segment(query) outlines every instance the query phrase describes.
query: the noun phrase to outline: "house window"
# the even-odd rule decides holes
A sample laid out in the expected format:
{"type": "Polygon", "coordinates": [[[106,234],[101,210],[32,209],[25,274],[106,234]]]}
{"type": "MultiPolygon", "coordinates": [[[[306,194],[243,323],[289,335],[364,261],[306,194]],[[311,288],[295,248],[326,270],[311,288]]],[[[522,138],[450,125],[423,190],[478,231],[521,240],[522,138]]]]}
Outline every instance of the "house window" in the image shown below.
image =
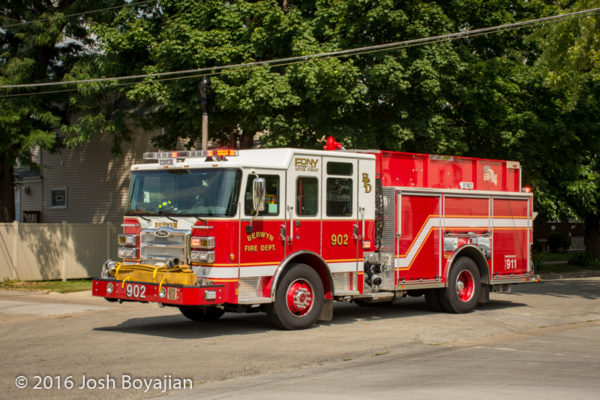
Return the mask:
{"type": "Polygon", "coordinates": [[[67,208],[67,188],[55,188],[51,190],[51,208],[67,208]]]}
{"type": "Polygon", "coordinates": [[[23,217],[22,222],[29,223],[40,223],[41,221],[41,212],[39,211],[23,211],[23,217]]]}

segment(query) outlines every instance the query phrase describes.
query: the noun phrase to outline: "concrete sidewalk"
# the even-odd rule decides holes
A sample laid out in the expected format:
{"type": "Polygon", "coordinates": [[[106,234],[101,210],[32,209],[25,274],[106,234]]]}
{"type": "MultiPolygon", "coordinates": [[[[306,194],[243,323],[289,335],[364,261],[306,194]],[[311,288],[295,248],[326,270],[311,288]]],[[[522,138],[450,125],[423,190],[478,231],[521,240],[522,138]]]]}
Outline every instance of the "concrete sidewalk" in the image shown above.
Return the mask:
{"type": "Polygon", "coordinates": [[[97,311],[110,309],[112,305],[102,298],[93,297],[90,291],[73,292],[64,294],[55,292],[26,291],[22,290],[6,290],[2,289],[0,292],[0,313],[4,314],[17,315],[58,316],[90,311],[97,311]]]}

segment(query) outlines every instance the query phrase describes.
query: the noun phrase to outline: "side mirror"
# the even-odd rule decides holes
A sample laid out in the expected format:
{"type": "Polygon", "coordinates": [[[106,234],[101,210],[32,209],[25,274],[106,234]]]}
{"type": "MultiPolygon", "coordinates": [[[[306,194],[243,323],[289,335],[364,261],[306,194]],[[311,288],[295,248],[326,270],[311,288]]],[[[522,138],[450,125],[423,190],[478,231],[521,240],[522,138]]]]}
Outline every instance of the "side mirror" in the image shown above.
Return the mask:
{"type": "Polygon", "coordinates": [[[266,198],[266,182],[264,178],[256,178],[253,182],[253,207],[256,212],[260,212],[265,210],[266,198]]]}

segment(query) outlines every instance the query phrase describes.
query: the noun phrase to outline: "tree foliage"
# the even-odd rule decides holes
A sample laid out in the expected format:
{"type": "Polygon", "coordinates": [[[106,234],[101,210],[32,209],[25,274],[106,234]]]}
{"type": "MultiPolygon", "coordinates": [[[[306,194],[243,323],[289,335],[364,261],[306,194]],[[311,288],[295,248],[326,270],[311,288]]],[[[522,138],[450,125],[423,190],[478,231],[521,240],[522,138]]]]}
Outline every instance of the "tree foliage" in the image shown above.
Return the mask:
{"type": "MultiPolygon", "coordinates": [[[[377,147],[415,151],[505,156],[524,133],[519,124],[528,117],[522,103],[528,101],[520,86],[530,72],[528,67],[537,47],[520,32],[502,34],[456,42],[410,48],[399,51],[342,58],[332,58],[280,67],[231,70],[212,77],[211,136],[223,142],[241,140],[243,146],[250,146],[256,133],[262,132],[262,144],[268,146],[319,146],[317,140],[326,135],[334,135],[348,147],[377,147]]],[[[521,20],[554,12],[541,1],[455,1],[451,2],[391,1],[374,2],[354,0],[340,1],[288,2],[287,9],[274,0],[233,2],[205,1],[199,7],[195,1],[165,1],[152,13],[123,15],[118,24],[99,27],[98,34],[108,59],[116,65],[123,65],[120,55],[132,52],[145,73],[190,69],[304,55],[412,39],[521,20]]],[[[192,144],[200,131],[200,107],[197,83],[193,80],[164,81],[149,79],[127,92],[130,100],[144,103],[153,112],[143,117],[148,126],[165,127],[165,135],[158,139],[163,146],[172,145],[177,137],[190,137],[192,144]]]]}
{"type": "MultiPolygon", "coordinates": [[[[95,57],[96,43],[89,30],[89,21],[108,22],[113,16],[110,12],[98,13],[88,16],[69,16],[80,12],[123,3],[115,0],[92,1],[88,0],[37,0],[13,1],[5,2],[0,11],[0,84],[7,85],[60,81],[68,78],[82,60],[95,57]]],[[[65,145],[72,145],[89,138],[93,132],[111,127],[110,118],[98,110],[98,97],[94,96],[92,101],[93,107],[78,107],[85,102],[61,88],[41,95],[27,95],[37,90],[2,91],[1,95],[10,96],[0,98],[0,183],[3,191],[0,197],[0,221],[12,221],[14,217],[14,199],[13,194],[14,166],[18,161],[31,167],[39,167],[32,162],[31,149],[35,146],[51,150],[55,150],[65,145]],[[80,122],[71,118],[75,113],[83,113],[80,122]]]]}
{"type": "MultiPolygon", "coordinates": [[[[585,221],[585,235],[586,249],[596,256],[600,256],[600,141],[600,121],[598,117],[600,109],[600,19],[598,14],[548,26],[536,33],[536,38],[541,42],[543,51],[537,62],[536,66],[544,79],[544,86],[550,90],[555,104],[558,109],[554,127],[554,136],[555,150],[538,163],[552,168],[552,174],[542,174],[539,185],[544,191],[541,196],[545,210],[553,216],[564,216],[579,217],[585,221]]],[[[580,0],[571,5],[570,10],[576,11],[600,6],[600,2],[596,0],[580,0]]]]}

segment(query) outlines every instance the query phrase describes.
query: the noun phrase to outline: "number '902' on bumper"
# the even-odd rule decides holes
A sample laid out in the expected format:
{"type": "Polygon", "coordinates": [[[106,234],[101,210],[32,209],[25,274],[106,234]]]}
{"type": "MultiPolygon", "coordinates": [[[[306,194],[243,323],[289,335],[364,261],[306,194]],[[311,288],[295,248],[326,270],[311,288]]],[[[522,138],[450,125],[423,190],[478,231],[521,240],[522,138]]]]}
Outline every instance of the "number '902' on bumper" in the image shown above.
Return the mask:
{"type": "Polygon", "coordinates": [[[145,282],[125,281],[108,278],[98,278],[93,280],[92,293],[95,296],[124,301],[153,302],[172,305],[215,305],[224,303],[224,285],[203,286],[169,285],[145,282]]]}

